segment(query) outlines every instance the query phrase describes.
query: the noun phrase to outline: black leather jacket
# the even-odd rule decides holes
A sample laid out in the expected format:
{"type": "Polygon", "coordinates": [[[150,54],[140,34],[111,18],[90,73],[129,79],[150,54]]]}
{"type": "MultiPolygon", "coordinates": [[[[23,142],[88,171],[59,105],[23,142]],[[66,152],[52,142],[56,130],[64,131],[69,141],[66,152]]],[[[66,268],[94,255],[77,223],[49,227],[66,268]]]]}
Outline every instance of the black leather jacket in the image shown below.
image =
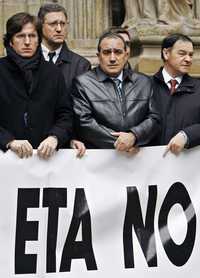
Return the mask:
{"type": "Polygon", "coordinates": [[[135,73],[129,70],[124,70],[123,75],[123,83],[122,88],[124,93],[121,101],[116,93],[113,81],[98,67],[78,77],[75,81],[74,88],[72,96],[75,115],[78,126],[79,138],[86,144],[87,148],[114,148],[114,142],[116,141],[116,137],[112,136],[111,132],[116,131],[133,132],[137,139],[136,143],[140,146],[147,145],[150,141],[159,131],[159,126],[160,118],[155,106],[151,81],[149,77],[139,73],[135,73]]]}

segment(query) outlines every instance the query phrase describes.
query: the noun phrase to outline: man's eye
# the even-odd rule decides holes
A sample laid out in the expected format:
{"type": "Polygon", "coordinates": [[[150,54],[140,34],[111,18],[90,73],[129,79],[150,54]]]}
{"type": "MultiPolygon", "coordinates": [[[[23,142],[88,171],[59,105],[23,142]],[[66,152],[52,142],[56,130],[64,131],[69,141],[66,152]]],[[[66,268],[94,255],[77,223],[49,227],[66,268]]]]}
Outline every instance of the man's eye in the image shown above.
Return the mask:
{"type": "Polygon", "coordinates": [[[110,55],[112,52],[112,50],[104,50],[101,52],[105,55],[110,55]]]}
{"type": "Polygon", "coordinates": [[[115,49],[114,53],[117,55],[119,55],[123,53],[123,50],[121,49],[115,49]]]}
{"type": "Polygon", "coordinates": [[[26,37],[22,34],[20,34],[16,36],[17,38],[22,39],[26,37]]]}

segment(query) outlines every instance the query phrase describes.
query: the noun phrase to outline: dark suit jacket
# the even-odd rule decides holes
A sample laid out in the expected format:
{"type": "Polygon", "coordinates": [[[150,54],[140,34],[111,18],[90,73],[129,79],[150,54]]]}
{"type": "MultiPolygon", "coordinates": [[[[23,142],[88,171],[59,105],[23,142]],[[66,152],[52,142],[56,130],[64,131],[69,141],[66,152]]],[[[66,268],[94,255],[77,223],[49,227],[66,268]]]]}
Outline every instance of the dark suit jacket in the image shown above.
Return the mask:
{"type": "Polygon", "coordinates": [[[89,70],[91,66],[89,61],[83,57],[77,54],[72,51],[67,47],[66,43],[64,43],[61,50],[60,54],[56,62],[56,64],[61,70],[63,74],[65,81],[67,89],[69,89],[69,91],[71,91],[73,79],[77,77],[79,75],[89,70]]]}
{"type": "Polygon", "coordinates": [[[33,148],[37,148],[41,141],[50,135],[55,135],[58,139],[58,147],[64,147],[67,142],[70,139],[72,130],[72,114],[68,95],[63,77],[59,69],[54,65],[52,65],[42,60],[38,68],[34,73],[32,90],[28,94],[26,87],[23,74],[17,65],[7,57],[5,57],[0,59],[0,148],[6,150],[7,143],[14,139],[28,139],[33,148]]]}
{"type": "Polygon", "coordinates": [[[184,75],[181,83],[178,87],[173,95],[171,95],[168,87],[165,83],[163,77],[161,68],[153,77],[153,84],[156,98],[157,106],[159,110],[161,117],[161,124],[162,128],[161,132],[157,138],[151,143],[154,145],[163,145],[168,144],[171,138],[176,135],[179,131],[183,130],[187,134],[189,141],[188,147],[193,147],[200,144],[200,82],[199,80],[188,75],[184,75]]]}

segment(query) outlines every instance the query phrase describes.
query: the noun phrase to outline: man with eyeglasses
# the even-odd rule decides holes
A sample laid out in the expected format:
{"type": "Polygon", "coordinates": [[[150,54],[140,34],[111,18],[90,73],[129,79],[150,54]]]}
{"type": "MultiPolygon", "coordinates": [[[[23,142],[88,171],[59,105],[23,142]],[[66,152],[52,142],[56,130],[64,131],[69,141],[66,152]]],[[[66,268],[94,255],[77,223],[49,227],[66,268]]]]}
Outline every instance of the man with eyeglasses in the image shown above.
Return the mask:
{"type": "MultiPolygon", "coordinates": [[[[42,32],[42,42],[41,46],[43,55],[46,61],[53,63],[60,68],[63,74],[66,84],[67,90],[71,91],[73,79],[79,75],[89,70],[91,66],[89,61],[83,57],[75,53],[69,49],[65,41],[67,35],[68,29],[68,18],[67,13],[64,7],[56,3],[46,3],[39,8],[38,17],[41,23],[42,32]]],[[[76,140],[72,140],[71,145],[73,148],[77,148],[77,155],[82,156],[85,151],[85,147],[80,141],[76,140]]]]}
{"type": "Polygon", "coordinates": [[[126,50],[126,44],[124,40],[119,34],[108,32],[99,37],[98,50],[97,54],[99,62],[99,66],[84,74],[76,78],[72,97],[75,116],[79,127],[79,136],[88,148],[99,148],[110,149],[114,148],[119,151],[123,151],[133,153],[137,152],[139,146],[147,145],[152,138],[156,135],[159,130],[159,123],[160,119],[155,106],[152,85],[150,78],[142,74],[136,73],[131,70],[125,68],[128,54],[126,50]]]}
{"type": "Polygon", "coordinates": [[[57,149],[66,147],[71,137],[72,129],[72,111],[69,102],[69,96],[66,89],[64,78],[58,69],[44,61],[41,54],[40,47],[40,40],[39,25],[35,17],[27,13],[18,13],[9,18],[6,25],[6,33],[4,37],[4,45],[6,49],[7,56],[0,59],[0,147],[4,152],[8,149],[14,152],[21,158],[32,156],[33,149],[37,149],[37,153],[40,158],[47,159],[51,157],[57,149]]]}

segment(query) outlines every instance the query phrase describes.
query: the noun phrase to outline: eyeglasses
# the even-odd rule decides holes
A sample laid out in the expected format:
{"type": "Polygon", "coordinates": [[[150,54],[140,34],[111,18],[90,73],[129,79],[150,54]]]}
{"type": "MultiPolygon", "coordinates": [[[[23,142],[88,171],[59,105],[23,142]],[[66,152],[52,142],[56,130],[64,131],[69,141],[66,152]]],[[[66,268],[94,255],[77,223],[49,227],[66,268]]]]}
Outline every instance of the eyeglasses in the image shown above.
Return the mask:
{"type": "Polygon", "coordinates": [[[65,28],[68,23],[69,25],[69,22],[61,21],[54,21],[52,22],[47,22],[43,23],[46,24],[52,28],[53,29],[57,28],[59,24],[61,28],[65,28]]]}
{"type": "Polygon", "coordinates": [[[124,53],[124,49],[112,48],[108,48],[110,49],[101,49],[102,54],[107,56],[112,54],[113,53],[116,55],[120,55],[124,53]]]}

